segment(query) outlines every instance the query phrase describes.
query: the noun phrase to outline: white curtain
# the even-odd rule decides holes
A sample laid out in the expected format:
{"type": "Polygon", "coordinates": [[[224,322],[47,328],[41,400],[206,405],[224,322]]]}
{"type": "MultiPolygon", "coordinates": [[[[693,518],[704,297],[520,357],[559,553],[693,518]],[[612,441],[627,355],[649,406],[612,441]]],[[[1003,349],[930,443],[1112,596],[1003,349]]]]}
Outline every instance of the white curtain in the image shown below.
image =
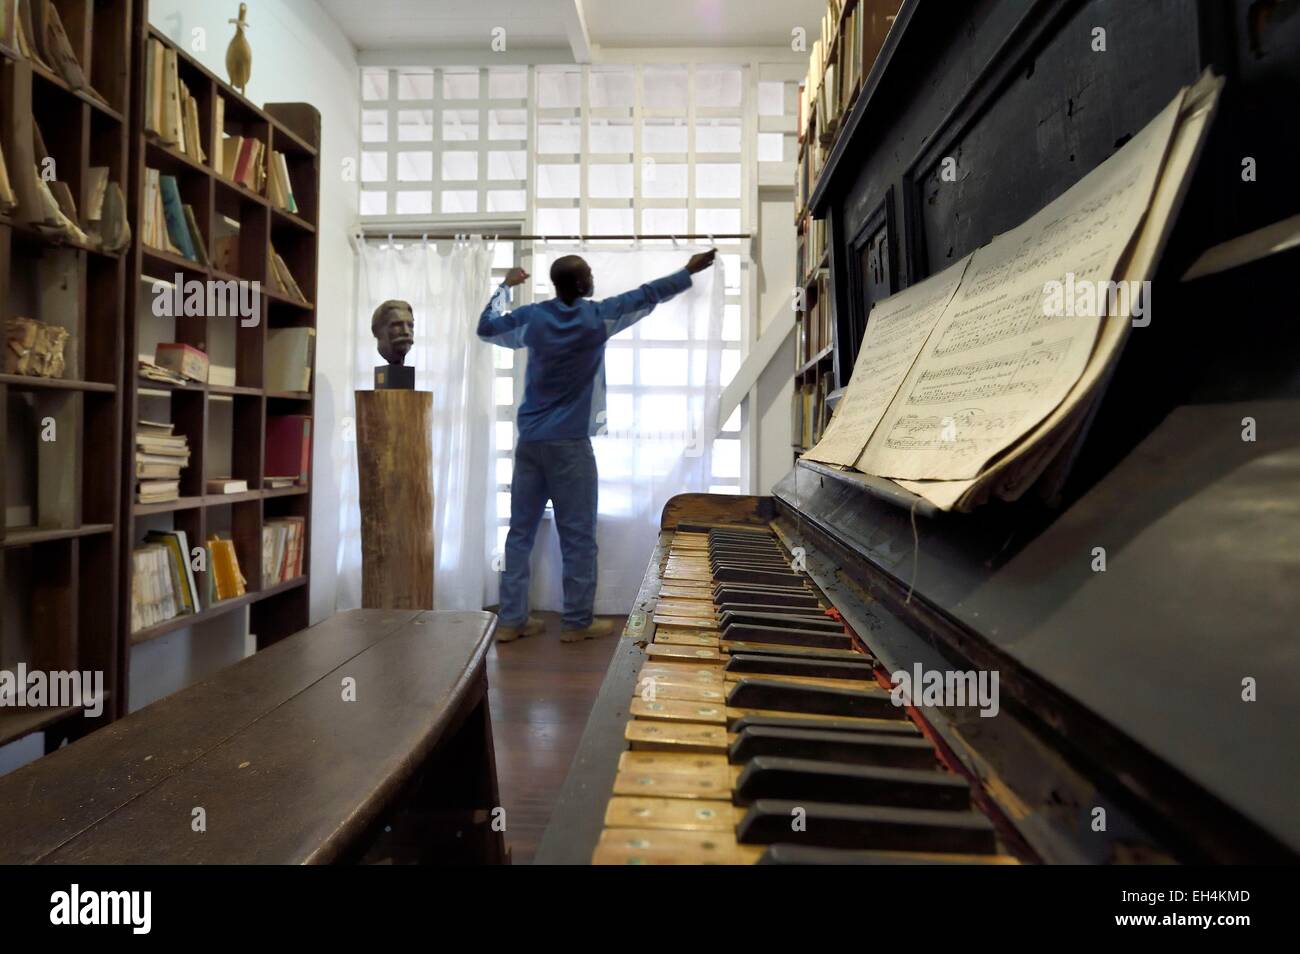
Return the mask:
{"type": "MultiPolygon", "coordinates": [[[[373,389],[373,368],[381,363],[369,325],[373,311],[385,299],[401,299],[411,303],[415,320],[415,345],[405,361],[416,370],[416,388],[433,393],[432,457],[434,465],[435,608],[442,610],[480,609],[497,601],[497,578],[491,567],[495,516],[492,464],[494,429],[492,353],[475,337],[476,322],[491,289],[491,247],[478,239],[454,243],[361,241],[355,310],[354,377],[356,390],[373,389]]],[[[361,601],[360,534],[354,432],[345,429],[350,451],[341,482],[338,609],[357,607],[361,601]]],[[[344,420],[355,421],[355,403],[349,390],[344,420]]]]}
{"type": "MultiPolygon", "coordinates": [[[[658,533],[662,507],[671,496],[685,492],[707,492],[711,483],[713,446],[721,387],[722,328],[725,285],[720,255],[715,266],[695,275],[692,288],[663,305],[606,345],[607,411],[604,434],[593,439],[600,477],[598,528],[598,582],[595,606],[596,614],[625,614],[632,608],[658,533]]],[[[704,249],[670,244],[621,248],[592,244],[569,247],[547,245],[534,259],[535,300],[553,295],[546,278],[551,260],[563,254],[579,254],[589,262],[594,276],[596,300],[613,296],[682,268],[691,254],[704,249]]],[[[562,609],[562,568],[557,535],[547,512],[533,553],[532,610],[562,609]]]]}

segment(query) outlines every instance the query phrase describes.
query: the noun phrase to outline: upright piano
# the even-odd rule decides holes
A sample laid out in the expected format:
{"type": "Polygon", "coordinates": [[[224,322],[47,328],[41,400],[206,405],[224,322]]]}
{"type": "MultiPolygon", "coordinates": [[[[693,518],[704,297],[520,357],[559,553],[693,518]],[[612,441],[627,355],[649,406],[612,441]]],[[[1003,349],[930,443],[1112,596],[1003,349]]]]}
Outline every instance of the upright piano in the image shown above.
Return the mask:
{"type": "Polygon", "coordinates": [[[1013,502],[992,501],[968,513],[943,513],[889,481],[802,460],[766,496],[682,495],[668,502],[640,591],[537,856],[537,862],[1006,863],[1295,862],[1300,855],[1300,332],[1294,319],[1296,247],[1193,282],[1181,279],[1204,248],[1300,212],[1294,169],[1300,126],[1285,118],[1300,89],[1300,15],[1287,3],[1070,0],[905,0],[811,197],[814,214],[827,218],[835,315],[835,370],[842,391],[872,303],[924,278],[1031,215],[1111,153],[1208,65],[1227,79],[1219,113],[1153,283],[1153,323],[1131,337],[1069,465],[1013,502]],[[997,673],[996,708],[921,691],[931,673],[951,688],[997,673]],[[946,155],[973,172],[961,192],[927,189],[946,155]],[[1276,170],[1267,179],[1243,177],[1243,156],[1276,170]],[[923,684],[899,705],[900,673],[923,684]],[[1089,49],[1096,27],[1106,29],[1108,53],[1089,49]]]}

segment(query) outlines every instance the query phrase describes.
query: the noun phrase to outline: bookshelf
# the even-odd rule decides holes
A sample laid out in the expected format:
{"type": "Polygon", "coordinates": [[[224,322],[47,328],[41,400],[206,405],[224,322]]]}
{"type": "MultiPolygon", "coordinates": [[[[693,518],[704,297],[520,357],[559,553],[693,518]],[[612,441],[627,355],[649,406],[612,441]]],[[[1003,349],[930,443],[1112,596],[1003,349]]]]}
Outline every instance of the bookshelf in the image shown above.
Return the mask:
{"type": "Polygon", "coordinates": [[[181,201],[190,207],[207,263],[146,243],[144,227],[136,227],[127,261],[128,284],[123,369],[121,497],[121,591],[132,593],[133,553],[151,530],[183,530],[192,550],[215,535],[232,540],[247,591],[224,599],[208,599],[202,570],[194,575],[202,600],[197,610],[133,630],[130,604],[119,607],[117,625],[125,645],[134,646],[186,627],[199,626],[245,608],[259,649],[308,626],[309,603],[311,482],[272,489],[265,483],[268,420],[289,414],[314,418],[315,377],[308,391],[278,391],[265,387],[267,336],[277,328],[316,328],[320,115],[309,103],[253,104],[149,24],[143,3],[135,16],[130,198],[134,222],[143,224],[152,212],[146,169],[175,178],[181,201]],[[202,154],[180,148],[149,127],[146,74],[151,40],[175,54],[177,75],[194,101],[202,154]],[[139,420],[167,422],[188,441],[189,463],[181,472],[177,499],[153,503],[137,502],[135,452],[139,420]],[[253,188],[226,175],[215,166],[223,154],[222,133],[251,140],[268,156],[283,152],[298,210],[289,212],[270,198],[269,179],[253,188]],[[139,357],[152,357],[157,342],[186,343],[208,354],[213,368],[233,369],[233,380],[175,383],[141,379],[136,370],[139,357]],[[303,519],[302,573],[273,583],[262,581],[264,525],[285,518],[303,519]],[[179,279],[187,291],[195,281],[206,290],[236,282],[241,309],[237,316],[209,299],[198,315],[158,316],[154,305],[179,279]],[[273,278],[272,245],[290,271],[304,299],[267,285],[273,278]],[[207,492],[208,481],[220,476],[246,481],[248,490],[224,495],[207,492]],[[225,234],[231,255],[219,261],[215,251],[225,234]]]}
{"type": "MultiPolygon", "coordinates": [[[[0,306],[6,329],[11,318],[29,318],[67,331],[62,372],[46,378],[24,373],[0,373],[0,492],[6,507],[0,524],[0,579],[4,588],[0,632],[0,669],[102,671],[104,714],[82,719],[82,706],[0,707],[0,746],[43,731],[47,751],[109,721],[123,706],[124,651],[115,623],[118,608],[119,494],[125,256],[47,227],[40,209],[16,187],[19,203],[8,215],[0,210],[0,306]]],[[[50,175],[69,190],[79,226],[85,231],[93,168],[107,168],[107,179],[125,190],[127,174],[131,0],[53,0],[82,81],[69,80],[39,43],[32,58],[24,54],[13,27],[14,4],[6,2],[0,24],[0,141],[11,181],[30,173],[42,138],[50,175]]]]}
{"type": "Polygon", "coordinates": [[[792,418],[793,451],[796,458],[817,442],[828,420],[837,388],[835,359],[836,329],[827,220],[813,216],[811,206],[828,159],[846,128],[845,122],[863,89],[902,4],[900,0],[829,0],[820,35],[810,52],[808,74],[800,88],[799,141],[795,183],[796,273],[804,304],[796,314],[796,356],[792,418]]]}

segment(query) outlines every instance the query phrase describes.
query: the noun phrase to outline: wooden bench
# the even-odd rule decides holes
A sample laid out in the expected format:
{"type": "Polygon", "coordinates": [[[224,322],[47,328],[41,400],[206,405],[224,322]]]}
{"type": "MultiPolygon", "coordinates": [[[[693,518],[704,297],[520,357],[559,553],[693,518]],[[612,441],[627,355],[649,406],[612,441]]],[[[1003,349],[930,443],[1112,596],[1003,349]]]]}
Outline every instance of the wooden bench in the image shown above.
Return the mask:
{"type": "Polygon", "coordinates": [[[0,863],[207,864],[457,861],[505,861],[504,843],[493,811],[499,804],[487,696],[485,659],[496,625],[490,613],[354,609],[328,619],[0,779],[0,863]],[[347,685],[355,686],[355,701],[347,700],[347,685]]]}

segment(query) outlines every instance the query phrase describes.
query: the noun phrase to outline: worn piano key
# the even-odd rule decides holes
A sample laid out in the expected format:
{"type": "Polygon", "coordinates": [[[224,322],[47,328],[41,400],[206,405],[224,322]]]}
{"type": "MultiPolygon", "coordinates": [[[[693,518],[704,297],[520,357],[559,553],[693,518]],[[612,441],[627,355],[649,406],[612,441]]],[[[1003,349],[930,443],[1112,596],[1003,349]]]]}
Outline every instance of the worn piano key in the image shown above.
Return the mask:
{"type": "Polygon", "coordinates": [[[737,828],[737,841],[748,844],[787,843],[796,840],[811,847],[969,854],[993,854],[997,849],[994,829],[986,817],[974,811],[948,811],[763,799],[751,805],[737,828]],[[800,818],[801,831],[793,832],[792,820],[800,818]]]}
{"type": "Polygon", "coordinates": [[[733,625],[754,625],[768,627],[786,626],[802,630],[814,630],[830,632],[839,635],[844,635],[844,624],[840,621],[824,615],[816,614],[804,614],[800,615],[758,611],[719,610],[715,615],[722,627],[733,625]]]}
{"type": "Polygon", "coordinates": [[[1000,854],[965,854],[933,852],[887,851],[868,851],[813,847],[797,844],[774,844],[767,847],[758,863],[764,865],[992,865],[1017,865],[1019,860],[1011,856],[1000,854]]]}
{"type": "Polygon", "coordinates": [[[689,800],[676,798],[615,796],[608,803],[604,820],[605,828],[634,828],[723,832],[731,834],[744,811],[725,800],[689,800]]]}
{"type": "Polygon", "coordinates": [[[654,750],[658,751],[724,754],[728,750],[729,742],[728,734],[723,726],[694,723],[672,723],[633,719],[626,722],[624,737],[634,749],[654,750]]]}
{"type": "Polygon", "coordinates": [[[633,717],[646,720],[691,722],[726,725],[726,713],[724,705],[665,699],[659,699],[648,701],[638,696],[631,701],[629,711],[633,717]]]}
{"type": "Polygon", "coordinates": [[[728,643],[760,643],[783,646],[851,651],[852,640],[846,633],[823,630],[812,630],[791,626],[763,626],[733,623],[721,628],[720,633],[721,639],[728,643]]]}
{"type": "Polygon", "coordinates": [[[648,645],[644,651],[648,659],[666,661],[692,661],[721,666],[726,660],[726,656],[717,650],[707,647],[670,645],[655,642],[648,645]]]}
{"type": "Polygon", "coordinates": [[[734,551],[725,551],[710,553],[709,563],[711,567],[716,568],[722,566],[746,566],[790,572],[790,564],[788,560],[780,555],[741,554],[734,551]]]}
{"type": "Polygon", "coordinates": [[[749,804],[759,799],[807,800],[813,802],[918,808],[960,811],[970,808],[970,787],[965,779],[950,773],[765,756],[749,759],[736,782],[732,799],[738,804],[749,804]]]}
{"type": "Polygon", "coordinates": [[[638,681],[638,696],[649,701],[664,700],[686,701],[700,703],[725,704],[726,689],[720,687],[696,684],[686,685],[663,683],[656,680],[648,684],[638,681]]]}
{"type": "Polygon", "coordinates": [[[923,737],[921,731],[914,723],[904,720],[845,720],[820,717],[812,725],[807,717],[800,717],[787,713],[774,715],[748,715],[729,724],[730,730],[738,735],[750,727],[764,727],[803,729],[813,728],[822,732],[858,732],[869,731],[875,734],[886,734],[902,736],[923,737]]]}
{"type": "Polygon", "coordinates": [[[780,656],[792,656],[802,658],[835,661],[861,661],[869,658],[865,654],[853,649],[828,648],[777,643],[762,643],[745,640],[726,640],[720,646],[732,654],[780,656]]]}
{"type": "Polygon", "coordinates": [[[648,662],[643,665],[638,674],[638,681],[651,678],[680,685],[691,684],[700,684],[719,685],[724,681],[722,672],[718,667],[680,662],[648,662]]]}
{"type": "Polygon", "coordinates": [[[831,732],[814,729],[791,729],[756,726],[738,732],[727,757],[734,763],[743,763],[762,755],[911,769],[935,769],[939,764],[933,748],[925,738],[866,732],[831,732]]]}
{"type": "Polygon", "coordinates": [[[751,603],[727,602],[716,604],[716,614],[720,620],[727,613],[742,615],[747,614],[759,614],[784,618],[792,617],[823,620],[829,619],[820,606],[807,604],[791,605],[751,603]]]}
{"type": "Polygon", "coordinates": [[[713,578],[723,582],[743,582],[785,585],[795,585],[801,581],[802,577],[795,573],[759,570],[735,567],[722,566],[714,571],[713,578]]]}
{"type": "Polygon", "coordinates": [[[834,679],[847,678],[866,680],[874,679],[874,660],[864,654],[855,654],[861,661],[818,658],[807,658],[761,654],[739,653],[732,646],[732,654],[725,667],[726,672],[736,674],[760,674],[798,676],[809,676],[834,679]]]}
{"type": "Polygon", "coordinates": [[[731,775],[728,771],[704,771],[695,773],[630,771],[617,773],[613,788],[614,795],[643,796],[690,799],[730,799],[731,775]]]}
{"type": "Polygon", "coordinates": [[[682,645],[717,647],[719,642],[717,634],[699,629],[694,629],[678,627],[666,627],[657,625],[654,638],[656,643],[682,645]]]}
{"type": "Polygon", "coordinates": [[[655,613],[668,616],[705,617],[712,619],[716,619],[716,612],[713,605],[699,601],[666,600],[662,598],[656,601],[655,613]]]}
{"type": "Polygon", "coordinates": [[[689,831],[621,828],[610,828],[603,831],[592,859],[593,864],[680,864],[693,865],[716,864],[730,865],[755,863],[762,853],[762,848],[755,846],[739,845],[732,834],[725,832],[693,832],[689,831]]]}
{"type": "Polygon", "coordinates": [[[681,584],[665,583],[660,589],[658,596],[659,599],[699,601],[707,601],[712,604],[712,593],[710,588],[706,586],[693,586],[681,584]]]}
{"type": "Polygon", "coordinates": [[[907,719],[906,710],[895,704],[890,692],[881,688],[858,690],[765,680],[742,679],[728,692],[727,703],[730,707],[772,710],[843,717],[865,717],[881,719],[907,719]]]}
{"type": "Polygon", "coordinates": [[[856,717],[836,716],[781,710],[753,709],[729,706],[725,707],[726,724],[733,733],[742,720],[748,717],[771,717],[784,718],[807,726],[820,725],[824,722],[840,723],[855,723],[860,731],[876,730],[878,727],[898,724],[904,720],[889,720],[870,717],[856,717]]]}
{"type": "Polygon", "coordinates": [[[879,685],[873,681],[846,679],[823,678],[803,676],[728,673],[723,666],[724,684],[728,691],[743,679],[773,682],[782,682],[813,686],[820,686],[858,690],[879,689],[879,685]]]}
{"type": "Polygon", "coordinates": [[[761,606],[780,607],[785,609],[811,611],[821,613],[823,608],[811,590],[804,588],[798,591],[788,591],[772,592],[760,590],[742,590],[728,589],[715,591],[712,598],[718,607],[742,603],[747,606],[761,606]]]}
{"type": "Polygon", "coordinates": [[[712,769],[725,772],[728,767],[728,758],[722,755],[680,752],[644,751],[629,750],[621,753],[618,764],[618,771],[648,771],[662,773],[677,772],[691,774],[704,770],[712,769]]]}

